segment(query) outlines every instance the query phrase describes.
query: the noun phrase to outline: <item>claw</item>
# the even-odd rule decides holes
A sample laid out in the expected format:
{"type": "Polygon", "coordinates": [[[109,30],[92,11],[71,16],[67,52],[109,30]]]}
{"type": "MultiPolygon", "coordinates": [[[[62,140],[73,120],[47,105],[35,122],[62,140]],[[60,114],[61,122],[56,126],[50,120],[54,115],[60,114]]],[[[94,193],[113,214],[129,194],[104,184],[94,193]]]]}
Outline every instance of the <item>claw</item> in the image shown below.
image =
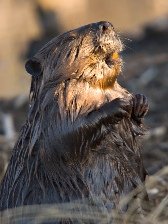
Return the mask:
{"type": "Polygon", "coordinates": [[[133,99],[133,110],[132,115],[133,119],[137,121],[138,123],[142,123],[141,121],[147,113],[149,108],[147,97],[142,94],[136,94],[134,98],[133,99]]]}

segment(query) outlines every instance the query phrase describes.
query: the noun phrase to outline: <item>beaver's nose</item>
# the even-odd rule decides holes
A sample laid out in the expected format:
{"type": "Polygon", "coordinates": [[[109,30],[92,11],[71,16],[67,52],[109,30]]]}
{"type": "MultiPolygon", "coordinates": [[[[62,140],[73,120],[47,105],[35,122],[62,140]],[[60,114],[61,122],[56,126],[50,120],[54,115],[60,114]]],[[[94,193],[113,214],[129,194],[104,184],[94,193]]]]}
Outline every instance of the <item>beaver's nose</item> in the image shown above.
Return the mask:
{"type": "Polygon", "coordinates": [[[98,25],[99,29],[103,32],[106,32],[108,30],[114,30],[114,29],[111,23],[106,21],[102,21],[98,23],[98,25]]]}

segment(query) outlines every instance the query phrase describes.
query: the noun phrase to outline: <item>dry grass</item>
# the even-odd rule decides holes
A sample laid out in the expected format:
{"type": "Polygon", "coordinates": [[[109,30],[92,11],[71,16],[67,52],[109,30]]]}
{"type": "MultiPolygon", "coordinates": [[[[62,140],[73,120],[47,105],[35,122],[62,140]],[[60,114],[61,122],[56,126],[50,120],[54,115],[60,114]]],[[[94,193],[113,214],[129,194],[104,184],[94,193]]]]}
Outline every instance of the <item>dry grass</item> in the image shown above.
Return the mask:
{"type": "MultiPolygon", "coordinates": [[[[0,223],[5,224],[15,224],[20,223],[21,219],[24,223],[34,223],[40,224],[46,222],[60,220],[66,221],[70,219],[76,221],[79,223],[100,223],[105,224],[109,223],[140,224],[168,224],[168,185],[166,184],[166,180],[168,177],[168,165],[154,175],[149,177],[146,183],[147,190],[150,198],[150,203],[144,205],[146,211],[144,215],[135,215],[135,206],[134,202],[125,214],[120,214],[117,210],[113,210],[110,214],[106,211],[102,211],[96,207],[93,203],[90,206],[88,202],[80,202],[60,204],[49,205],[45,205],[37,206],[38,205],[20,207],[6,211],[2,212],[1,215],[0,223]],[[24,215],[24,222],[22,219],[24,215]]],[[[136,189],[136,190],[120,200],[120,206],[123,206],[132,200],[132,196],[137,193],[140,189],[136,189]]]]}

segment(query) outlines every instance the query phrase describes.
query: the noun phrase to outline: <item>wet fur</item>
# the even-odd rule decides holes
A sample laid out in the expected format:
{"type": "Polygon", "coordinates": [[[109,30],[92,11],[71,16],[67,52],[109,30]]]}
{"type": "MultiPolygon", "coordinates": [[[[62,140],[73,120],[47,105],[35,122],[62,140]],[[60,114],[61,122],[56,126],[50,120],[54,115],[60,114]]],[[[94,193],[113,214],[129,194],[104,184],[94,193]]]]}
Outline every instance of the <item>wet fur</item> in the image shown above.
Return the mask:
{"type": "Polygon", "coordinates": [[[113,68],[109,68],[104,61],[106,56],[112,52],[122,50],[122,45],[119,39],[113,30],[110,30],[112,37],[109,41],[109,33],[102,34],[96,24],[92,24],[64,34],[52,40],[30,60],[27,69],[29,73],[33,73],[30,94],[30,106],[27,120],[21,131],[19,138],[14,148],[7,172],[2,182],[0,190],[0,210],[25,205],[51,203],[70,202],[79,199],[91,199],[97,196],[104,207],[110,211],[113,207],[122,210],[127,208],[119,208],[119,200],[120,196],[126,195],[144,182],[146,174],[143,164],[139,142],[144,132],[143,124],[137,121],[131,114],[133,96],[118,84],[116,78],[120,72],[122,64],[121,60],[115,62],[113,68]],[[32,69],[30,64],[36,62],[36,68],[32,69]],[[124,109],[120,110],[123,102],[115,98],[123,99],[124,109]],[[125,109],[129,116],[121,116],[125,109]],[[128,112],[125,106],[129,107],[128,112]],[[112,81],[108,81],[110,76],[112,81]]]}

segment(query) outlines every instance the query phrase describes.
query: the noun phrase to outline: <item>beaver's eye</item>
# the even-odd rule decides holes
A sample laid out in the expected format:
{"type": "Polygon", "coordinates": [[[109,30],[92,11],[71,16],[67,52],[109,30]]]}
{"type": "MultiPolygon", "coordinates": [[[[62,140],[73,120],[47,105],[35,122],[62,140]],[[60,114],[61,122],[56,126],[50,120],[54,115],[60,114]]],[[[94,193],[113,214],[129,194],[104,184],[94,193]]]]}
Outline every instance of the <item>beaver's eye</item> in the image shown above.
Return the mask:
{"type": "Polygon", "coordinates": [[[66,38],[66,41],[72,41],[76,39],[76,37],[74,36],[70,36],[66,38]]]}

